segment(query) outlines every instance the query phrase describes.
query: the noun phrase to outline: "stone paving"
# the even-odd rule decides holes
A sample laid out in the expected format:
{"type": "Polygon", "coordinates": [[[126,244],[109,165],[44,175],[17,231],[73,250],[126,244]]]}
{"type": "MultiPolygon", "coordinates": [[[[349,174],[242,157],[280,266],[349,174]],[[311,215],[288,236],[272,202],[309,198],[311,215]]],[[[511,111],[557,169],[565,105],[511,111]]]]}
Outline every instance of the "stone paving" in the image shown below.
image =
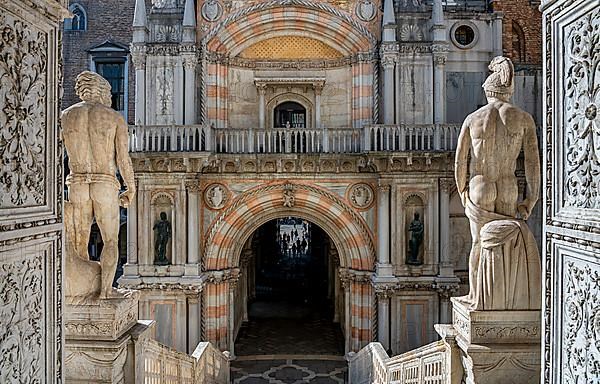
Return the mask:
{"type": "Polygon", "coordinates": [[[346,383],[347,364],[342,356],[278,355],[263,355],[261,356],[242,356],[231,362],[231,378],[233,383],[248,384],[297,384],[304,383],[325,384],[346,383]]]}
{"type": "Polygon", "coordinates": [[[250,320],[241,326],[235,346],[235,355],[239,356],[256,355],[325,355],[342,356],[344,352],[344,338],[339,324],[334,323],[319,312],[305,306],[292,305],[285,303],[269,303],[252,306],[250,313],[250,320]]]}

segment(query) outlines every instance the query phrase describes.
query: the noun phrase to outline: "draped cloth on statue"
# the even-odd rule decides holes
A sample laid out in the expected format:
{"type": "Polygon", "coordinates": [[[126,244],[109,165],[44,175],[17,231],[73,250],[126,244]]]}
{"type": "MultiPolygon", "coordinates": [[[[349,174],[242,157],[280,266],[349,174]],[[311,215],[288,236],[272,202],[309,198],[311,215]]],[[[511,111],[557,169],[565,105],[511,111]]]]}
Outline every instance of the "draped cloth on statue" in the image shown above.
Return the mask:
{"type": "Polygon", "coordinates": [[[540,257],[535,239],[525,221],[484,210],[477,206],[468,198],[465,211],[468,218],[481,226],[480,235],[480,255],[476,285],[475,310],[539,310],[541,306],[541,266],[540,257]]]}

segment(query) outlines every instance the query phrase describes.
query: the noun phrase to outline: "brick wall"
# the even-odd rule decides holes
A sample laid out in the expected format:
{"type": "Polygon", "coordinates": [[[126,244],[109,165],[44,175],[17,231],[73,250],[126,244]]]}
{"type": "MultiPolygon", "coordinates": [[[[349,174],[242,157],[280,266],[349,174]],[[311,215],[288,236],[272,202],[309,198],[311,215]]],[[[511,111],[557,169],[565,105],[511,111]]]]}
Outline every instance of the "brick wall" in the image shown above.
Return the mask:
{"type": "MultiPolygon", "coordinates": [[[[108,40],[127,46],[132,42],[132,24],[135,4],[135,0],[70,0],[68,4],[77,3],[83,7],[87,15],[87,27],[85,31],[65,31],[63,35],[64,93],[61,110],[80,101],[74,90],[75,78],[80,72],[91,69],[91,57],[87,50],[108,40]]],[[[129,57],[128,62],[128,111],[128,123],[133,124],[134,120],[135,81],[133,65],[129,57]]]]}
{"type": "Polygon", "coordinates": [[[539,1],[525,0],[496,0],[492,2],[493,11],[501,11],[504,15],[503,22],[503,54],[511,58],[516,65],[520,64],[541,65],[542,45],[541,32],[541,14],[538,9],[539,5],[539,1]],[[519,44],[520,43],[521,50],[519,53],[519,44]]]}

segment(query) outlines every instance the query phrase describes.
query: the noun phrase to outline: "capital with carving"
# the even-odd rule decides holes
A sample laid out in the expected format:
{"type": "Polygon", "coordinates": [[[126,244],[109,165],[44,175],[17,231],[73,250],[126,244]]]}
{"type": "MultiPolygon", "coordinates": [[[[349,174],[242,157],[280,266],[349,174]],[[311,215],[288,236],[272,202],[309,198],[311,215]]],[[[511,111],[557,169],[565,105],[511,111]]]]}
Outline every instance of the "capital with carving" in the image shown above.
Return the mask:
{"type": "Polygon", "coordinates": [[[456,183],[454,179],[452,178],[441,178],[440,181],[440,187],[442,191],[450,195],[451,194],[456,190],[456,183]]]}
{"type": "Polygon", "coordinates": [[[182,56],[183,60],[183,65],[186,70],[190,70],[191,71],[196,69],[198,62],[197,56],[194,54],[187,54],[182,56]]]}
{"type": "Polygon", "coordinates": [[[136,70],[145,70],[146,66],[146,60],[147,54],[145,45],[136,45],[132,44],[130,53],[133,65],[136,70]]]}
{"type": "Polygon", "coordinates": [[[442,66],[445,65],[447,57],[445,56],[447,55],[439,54],[434,54],[433,59],[434,65],[438,66],[442,66]]]}
{"type": "Polygon", "coordinates": [[[256,86],[258,91],[260,95],[264,96],[266,94],[267,88],[267,84],[263,83],[257,83],[256,86]]]}
{"type": "Polygon", "coordinates": [[[185,186],[186,190],[190,193],[199,193],[201,189],[199,185],[199,184],[198,180],[187,180],[189,181],[185,181],[185,186]]]}
{"type": "Polygon", "coordinates": [[[395,64],[396,60],[395,56],[389,55],[384,55],[381,60],[381,63],[385,71],[386,70],[390,70],[394,69],[395,64]]]}
{"type": "Polygon", "coordinates": [[[387,184],[380,183],[377,187],[379,191],[379,193],[389,193],[391,189],[391,185],[387,184]]]}

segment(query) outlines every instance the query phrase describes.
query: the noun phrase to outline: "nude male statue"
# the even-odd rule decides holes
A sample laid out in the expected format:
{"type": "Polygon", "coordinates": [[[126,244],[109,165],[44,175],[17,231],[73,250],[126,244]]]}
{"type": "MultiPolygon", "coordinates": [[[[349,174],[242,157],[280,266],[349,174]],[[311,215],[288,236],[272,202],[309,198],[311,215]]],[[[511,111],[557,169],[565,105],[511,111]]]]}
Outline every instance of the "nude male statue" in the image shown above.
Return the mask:
{"type": "Polygon", "coordinates": [[[91,227],[94,217],[100,229],[104,245],[100,258],[100,298],[104,299],[117,295],[113,290],[112,285],[117,265],[118,256],[119,206],[128,207],[135,194],[135,187],[133,170],[128,151],[128,136],[126,122],[120,114],[111,108],[111,88],[109,83],[97,73],[86,71],[77,76],[75,90],[82,101],[64,110],[61,115],[62,135],[69,159],[70,172],[66,179],[69,199],[65,206],[65,217],[69,216],[70,222],[65,223],[67,235],[75,238],[68,240],[77,256],[83,260],[75,260],[81,271],[67,269],[67,283],[71,282],[73,293],[78,289],[81,293],[85,287],[76,288],[86,282],[82,277],[77,277],[78,273],[84,274],[88,270],[94,270],[88,256],[88,245],[91,227]],[[118,169],[128,189],[119,196],[120,184],[116,176],[118,169]]]}
{"type": "Polygon", "coordinates": [[[535,123],[531,115],[509,103],[513,90],[513,82],[514,70],[512,62],[507,58],[499,56],[491,61],[489,68],[492,72],[483,84],[488,104],[475,111],[465,119],[459,137],[455,161],[455,178],[459,194],[469,220],[473,242],[469,262],[469,272],[470,290],[468,296],[461,298],[467,304],[474,305],[480,261],[481,247],[481,232],[483,227],[494,220],[515,219],[518,215],[523,221],[529,217],[538,199],[540,183],[540,165],[535,123]],[[519,203],[519,194],[517,180],[515,173],[517,158],[521,150],[524,150],[525,170],[527,189],[525,199],[519,203]]]}

